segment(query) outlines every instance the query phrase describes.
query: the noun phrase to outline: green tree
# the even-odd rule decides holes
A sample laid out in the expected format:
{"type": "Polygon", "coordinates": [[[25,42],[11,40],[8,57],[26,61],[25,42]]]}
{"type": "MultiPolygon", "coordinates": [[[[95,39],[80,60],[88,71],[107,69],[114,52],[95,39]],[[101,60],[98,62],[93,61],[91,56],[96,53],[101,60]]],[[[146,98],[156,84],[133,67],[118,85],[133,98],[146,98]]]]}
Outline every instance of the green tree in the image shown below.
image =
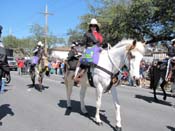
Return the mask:
{"type": "Polygon", "coordinates": [[[9,35],[5,37],[3,37],[3,42],[5,47],[8,48],[18,48],[19,47],[19,43],[18,39],[14,36],[13,35],[9,35]]]}
{"type": "MultiPolygon", "coordinates": [[[[43,27],[38,24],[34,24],[33,26],[32,24],[30,31],[33,35],[32,36],[34,41],[35,39],[35,42],[42,41],[44,44],[45,39],[45,35],[43,34],[45,34],[44,29],[44,27],[43,27]]],[[[58,38],[57,36],[53,35],[51,34],[53,33],[48,33],[47,40],[48,44],[48,48],[56,47],[58,44],[64,44],[66,43],[64,39],[65,38],[58,38]]]]}
{"type": "Polygon", "coordinates": [[[38,24],[33,24],[35,25],[32,25],[30,29],[30,33],[34,34],[32,35],[33,39],[37,42],[39,41],[43,41],[44,43],[44,36],[45,32],[44,31],[44,27],[43,27],[38,24]]]}
{"type": "MultiPolygon", "coordinates": [[[[135,38],[139,40],[143,40],[144,39],[148,41],[150,43],[162,41],[166,41],[171,40],[174,36],[175,38],[175,16],[174,12],[175,8],[175,4],[173,0],[166,0],[168,1],[160,0],[132,0],[131,6],[130,4],[128,7],[128,9],[123,18],[125,19],[125,26],[124,26],[126,33],[127,31],[126,37],[135,38]]],[[[117,20],[118,19],[114,20],[117,21],[117,20]]]]}
{"type": "Polygon", "coordinates": [[[65,45],[66,43],[64,38],[57,38],[56,36],[52,35],[48,37],[48,48],[52,48],[56,47],[60,45],[65,45]]]}
{"type": "Polygon", "coordinates": [[[78,30],[78,29],[75,30],[69,29],[67,35],[69,35],[68,44],[69,46],[73,41],[77,41],[81,40],[83,35],[82,36],[83,33],[79,31],[78,30]]]}
{"type": "Polygon", "coordinates": [[[162,41],[168,41],[175,37],[175,4],[174,0],[130,0],[132,1],[126,0],[119,1],[113,0],[93,0],[99,4],[94,4],[88,3],[90,8],[90,13],[86,14],[85,15],[81,17],[81,23],[78,27],[83,30],[83,31],[87,29],[87,22],[93,17],[97,18],[97,19],[101,24],[101,31],[104,36],[105,40],[113,44],[124,38],[135,38],[139,40],[143,40],[144,39],[151,43],[162,41]]]}

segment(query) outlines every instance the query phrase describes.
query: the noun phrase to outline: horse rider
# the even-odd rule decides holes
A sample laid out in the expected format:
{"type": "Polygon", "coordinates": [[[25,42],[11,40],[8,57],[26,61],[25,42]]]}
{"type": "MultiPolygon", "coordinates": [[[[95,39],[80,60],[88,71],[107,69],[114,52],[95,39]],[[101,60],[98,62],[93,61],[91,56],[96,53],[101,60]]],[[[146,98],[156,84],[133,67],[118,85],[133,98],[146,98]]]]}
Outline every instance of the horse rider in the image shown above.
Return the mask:
{"type": "Polygon", "coordinates": [[[168,56],[171,58],[175,56],[175,39],[172,39],[171,42],[171,44],[165,44],[165,45],[168,49],[168,56]]]}
{"type": "Polygon", "coordinates": [[[3,76],[4,72],[10,72],[10,70],[8,64],[6,51],[2,42],[1,41],[1,37],[2,29],[3,29],[1,25],[0,26],[0,89],[1,91],[2,81],[2,77],[5,77],[3,76]]]}
{"type": "MultiPolygon", "coordinates": [[[[47,70],[48,66],[48,62],[45,62],[46,61],[46,57],[47,57],[44,51],[44,45],[40,40],[37,44],[37,45],[33,50],[33,56],[30,71],[33,69],[36,69],[34,70],[38,73],[43,72],[42,70],[45,68],[47,70]],[[41,62],[41,59],[45,59],[44,60],[44,65],[46,67],[42,68],[44,67],[40,67],[43,65],[41,62]],[[38,70],[36,67],[38,64],[38,70]]],[[[46,73],[46,75],[49,75],[47,71],[46,73]]]]}
{"type": "MultiPolygon", "coordinates": [[[[103,42],[103,37],[101,33],[100,32],[100,27],[99,29],[100,24],[98,22],[95,18],[92,18],[89,24],[89,28],[87,32],[85,33],[83,38],[82,45],[85,45],[85,50],[88,50],[86,49],[93,47],[91,46],[98,45],[96,46],[101,47],[103,42]]],[[[78,81],[79,76],[82,75],[83,72],[81,68],[81,61],[77,66],[75,73],[74,80],[77,81],[78,81]]]]}
{"type": "MultiPolygon", "coordinates": [[[[41,53],[45,50],[41,49],[45,46],[44,45],[40,40],[37,44],[37,45],[33,50],[33,54],[31,66],[31,69],[35,68],[36,69],[35,67],[39,62],[39,60],[41,56],[40,57],[41,53]]],[[[37,71],[38,70],[36,70],[36,71],[37,71]]]]}
{"type": "Polygon", "coordinates": [[[68,54],[67,60],[69,61],[73,59],[74,59],[75,56],[79,54],[78,53],[75,47],[77,46],[73,43],[71,46],[71,49],[68,54]]]}
{"type": "MultiPolygon", "coordinates": [[[[171,45],[166,44],[165,46],[168,48],[168,54],[169,58],[167,68],[167,72],[165,78],[167,81],[171,79],[172,75],[172,70],[175,70],[173,69],[175,65],[175,39],[172,39],[171,41],[171,45]]],[[[175,86],[174,88],[175,85],[174,85],[172,86],[171,87],[172,95],[175,96],[175,86]]]]}

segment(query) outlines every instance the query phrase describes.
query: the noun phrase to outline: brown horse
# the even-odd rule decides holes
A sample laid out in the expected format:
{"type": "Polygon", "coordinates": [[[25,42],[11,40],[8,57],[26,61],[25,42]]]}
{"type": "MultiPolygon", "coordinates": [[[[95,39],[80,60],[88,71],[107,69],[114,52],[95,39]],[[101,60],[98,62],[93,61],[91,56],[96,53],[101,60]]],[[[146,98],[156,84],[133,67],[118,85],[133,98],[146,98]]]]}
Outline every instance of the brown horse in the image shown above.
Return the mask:
{"type": "Polygon", "coordinates": [[[33,64],[31,66],[30,70],[30,74],[33,86],[35,86],[35,80],[36,76],[38,79],[38,83],[39,85],[38,90],[41,91],[43,90],[42,84],[45,73],[48,74],[48,60],[45,54],[43,49],[42,49],[37,52],[39,52],[38,55],[38,59],[39,57],[38,63],[37,65],[33,64]]]}

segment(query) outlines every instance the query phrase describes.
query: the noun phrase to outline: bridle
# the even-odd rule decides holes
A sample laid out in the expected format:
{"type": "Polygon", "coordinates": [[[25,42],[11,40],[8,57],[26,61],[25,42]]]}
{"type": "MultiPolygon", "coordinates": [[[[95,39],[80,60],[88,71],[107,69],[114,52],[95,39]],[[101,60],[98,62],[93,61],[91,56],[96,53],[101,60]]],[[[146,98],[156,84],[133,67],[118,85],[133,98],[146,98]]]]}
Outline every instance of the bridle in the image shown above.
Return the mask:
{"type": "MultiPolygon", "coordinates": [[[[130,60],[136,57],[132,55],[131,50],[133,49],[129,49],[127,53],[126,54],[125,58],[124,59],[125,63],[124,61],[125,64],[127,60],[128,61],[128,65],[127,66],[130,71],[130,60]]],[[[123,72],[120,67],[119,69],[118,67],[115,63],[110,54],[109,51],[110,49],[108,44],[108,49],[107,50],[108,56],[111,62],[116,69],[121,73],[123,73],[123,72]]]]}

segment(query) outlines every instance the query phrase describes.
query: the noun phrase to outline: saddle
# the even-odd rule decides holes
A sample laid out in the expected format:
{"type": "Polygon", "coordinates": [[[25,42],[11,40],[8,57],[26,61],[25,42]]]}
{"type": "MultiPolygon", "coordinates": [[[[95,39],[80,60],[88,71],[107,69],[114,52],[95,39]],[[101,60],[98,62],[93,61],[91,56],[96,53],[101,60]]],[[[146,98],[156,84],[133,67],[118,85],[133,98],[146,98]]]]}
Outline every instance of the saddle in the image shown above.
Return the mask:
{"type": "Polygon", "coordinates": [[[84,72],[88,71],[87,72],[87,75],[90,86],[95,88],[92,75],[91,68],[97,68],[105,72],[111,76],[111,80],[109,84],[105,89],[103,93],[105,93],[109,91],[113,85],[117,84],[117,86],[120,82],[120,72],[118,72],[115,74],[112,73],[102,67],[99,66],[95,64],[94,65],[92,62],[90,66],[84,65],[79,66],[81,67],[81,69],[77,76],[76,82],[77,82],[79,83],[81,79],[82,75],[83,77],[84,72]]]}
{"type": "Polygon", "coordinates": [[[89,83],[93,88],[94,86],[94,84],[92,76],[91,68],[97,68],[105,72],[111,76],[111,79],[110,84],[109,84],[104,92],[104,93],[109,91],[111,88],[113,84],[119,83],[119,79],[118,78],[119,72],[115,74],[114,74],[106,69],[105,69],[102,67],[98,66],[99,55],[101,51],[101,47],[100,49],[97,45],[95,45],[92,47],[87,49],[85,53],[80,60],[80,66],[81,70],[78,74],[76,78],[77,81],[79,82],[82,76],[87,69],[87,75],[89,82],[89,83]]]}

